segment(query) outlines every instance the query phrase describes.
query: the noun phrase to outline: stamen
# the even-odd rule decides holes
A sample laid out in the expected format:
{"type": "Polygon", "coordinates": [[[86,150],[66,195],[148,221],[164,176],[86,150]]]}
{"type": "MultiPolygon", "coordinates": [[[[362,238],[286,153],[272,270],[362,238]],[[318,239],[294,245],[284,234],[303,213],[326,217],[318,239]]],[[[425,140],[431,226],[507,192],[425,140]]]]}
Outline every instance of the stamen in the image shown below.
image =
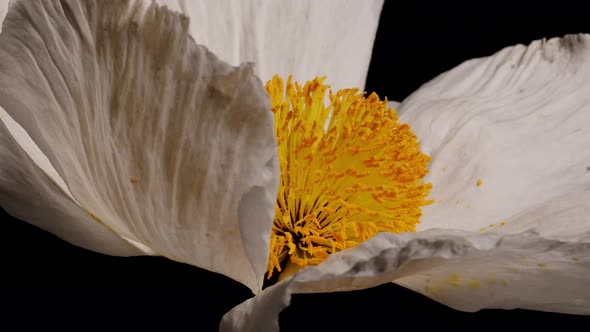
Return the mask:
{"type": "Polygon", "coordinates": [[[271,252],[266,276],[270,279],[274,271],[282,272],[286,265],[289,271],[320,263],[331,254],[357,245],[383,231],[397,233],[414,231],[421,215],[421,206],[433,203],[426,199],[432,185],[421,180],[427,173],[426,167],[430,157],[420,152],[416,136],[407,124],[399,124],[395,110],[387,108],[386,101],[381,101],[375,93],[366,97],[356,89],[346,89],[333,93],[320,77],[301,85],[288,79],[286,87],[281,78],[276,76],[265,85],[271,97],[272,110],[275,116],[275,130],[279,146],[281,177],[271,241],[271,252]],[[329,104],[325,106],[326,91],[329,91],[329,104]]]}

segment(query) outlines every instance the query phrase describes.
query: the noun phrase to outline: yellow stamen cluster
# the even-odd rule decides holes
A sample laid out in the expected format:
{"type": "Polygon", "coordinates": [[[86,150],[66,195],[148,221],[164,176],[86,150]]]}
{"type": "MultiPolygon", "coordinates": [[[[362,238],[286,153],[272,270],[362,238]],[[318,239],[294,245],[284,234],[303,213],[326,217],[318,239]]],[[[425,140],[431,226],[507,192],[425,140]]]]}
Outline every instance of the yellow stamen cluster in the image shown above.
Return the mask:
{"type": "Polygon", "coordinates": [[[271,238],[271,248],[267,278],[271,277],[275,269],[281,273],[288,259],[299,267],[320,264],[329,254],[353,247],[383,231],[398,233],[414,231],[421,215],[421,206],[431,204],[426,199],[432,184],[422,183],[430,157],[420,152],[417,138],[408,125],[398,123],[395,111],[387,108],[386,101],[381,101],[375,93],[366,97],[356,89],[347,89],[336,92],[329,91],[329,106],[324,103],[329,86],[323,83],[324,78],[317,78],[302,86],[289,78],[285,87],[281,78],[276,76],[265,85],[271,98],[272,108],[275,118],[275,130],[278,141],[281,178],[271,238]]]}

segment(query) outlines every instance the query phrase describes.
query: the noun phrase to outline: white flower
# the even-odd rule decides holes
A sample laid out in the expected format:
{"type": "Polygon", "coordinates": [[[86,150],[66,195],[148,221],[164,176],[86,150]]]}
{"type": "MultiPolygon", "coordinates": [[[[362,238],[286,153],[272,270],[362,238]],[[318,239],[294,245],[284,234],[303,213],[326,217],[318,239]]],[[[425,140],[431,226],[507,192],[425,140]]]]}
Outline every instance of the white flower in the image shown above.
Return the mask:
{"type": "MultiPolygon", "coordinates": [[[[259,293],[267,262],[278,175],[277,154],[268,97],[249,66],[231,67],[188,37],[188,22],[173,13],[137,2],[69,1],[14,1],[4,22],[0,38],[0,205],[13,215],[48,230],[70,242],[95,251],[119,255],[158,254],[230,276],[259,293]]],[[[300,270],[290,278],[268,288],[229,312],[222,321],[221,330],[259,331],[278,330],[278,313],[289,304],[290,294],[361,289],[393,281],[459,310],[472,311],[484,308],[520,308],[590,315],[590,213],[590,151],[584,147],[590,140],[590,35],[576,35],[507,48],[490,57],[468,61],[423,86],[399,105],[400,122],[408,122],[421,140],[421,150],[432,157],[426,181],[433,183],[433,204],[424,208],[417,233],[382,233],[354,248],[331,255],[321,264],[300,270]]],[[[226,10],[207,9],[211,1],[177,7],[190,15],[192,37],[232,64],[254,59],[256,73],[266,80],[276,73],[286,76],[291,70],[299,81],[326,74],[335,87],[363,86],[381,2],[366,3],[314,2],[281,3],[251,2],[218,2],[226,10]],[[209,13],[228,12],[233,16],[215,17],[209,13]],[[350,36],[341,30],[350,26],[350,36]]]]}
{"type": "MultiPolygon", "coordinates": [[[[278,176],[276,141],[267,93],[252,70],[276,70],[286,74],[292,71],[277,68],[304,68],[292,73],[297,77],[309,76],[311,71],[338,78],[343,84],[363,86],[380,9],[379,1],[369,6],[351,1],[338,4],[337,12],[355,12],[358,19],[343,21],[338,14],[327,20],[322,16],[327,9],[310,1],[288,5],[265,4],[269,14],[263,18],[246,16],[224,17],[230,10],[251,12],[264,2],[200,2],[202,6],[223,7],[203,10],[204,16],[190,24],[187,18],[155,5],[150,1],[48,1],[0,1],[0,15],[4,18],[0,38],[0,155],[3,162],[0,171],[0,204],[12,215],[44,229],[75,245],[110,255],[159,255],[226,275],[244,284],[257,294],[261,289],[269,251],[270,223],[274,213],[278,176]],[[198,27],[195,22],[207,24],[227,38],[226,32],[214,28],[221,20],[209,16],[210,11],[220,14],[239,43],[218,51],[237,65],[237,59],[259,63],[274,58],[278,64],[272,68],[245,63],[236,68],[220,60],[205,47],[195,43],[188,30],[198,27]],[[287,65],[280,64],[285,55],[309,53],[296,50],[326,49],[322,56],[333,57],[341,51],[353,56],[320,70],[319,55],[290,57],[287,65]],[[266,38],[242,31],[255,23],[270,27],[266,38]],[[333,41],[335,32],[352,34],[357,45],[333,41]],[[295,44],[285,37],[298,32],[309,39],[295,44]],[[270,53],[258,52],[258,43],[276,45],[270,53]],[[289,18],[295,13],[311,23],[301,25],[289,18]],[[331,27],[316,30],[316,24],[331,27]],[[355,69],[347,71],[338,70],[348,66],[355,69]]],[[[179,6],[173,1],[164,4],[179,6]]]]}
{"type": "Polygon", "coordinates": [[[504,49],[492,56],[469,61],[427,83],[399,105],[400,122],[408,122],[421,140],[421,150],[432,157],[425,180],[434,186],[430,196],[436,202],[424,208],[418,232],[398,234],[382,233],[357,247],[334,254],[319,265],[301,270],[291,278],[269,288],[225,315],[221,330],[277,330],[278,313],[289,304],[290,294],[356,290],[375,286],[392,281],[459,310],[474,311],[484,308],[518,308],[590,315],[590,290],[585,286],[590,277],[590,152],[583,147],[590,139],[590,35],[571,35],[566,37],[532,42],[528,47],[520,45],[504,49]]]}

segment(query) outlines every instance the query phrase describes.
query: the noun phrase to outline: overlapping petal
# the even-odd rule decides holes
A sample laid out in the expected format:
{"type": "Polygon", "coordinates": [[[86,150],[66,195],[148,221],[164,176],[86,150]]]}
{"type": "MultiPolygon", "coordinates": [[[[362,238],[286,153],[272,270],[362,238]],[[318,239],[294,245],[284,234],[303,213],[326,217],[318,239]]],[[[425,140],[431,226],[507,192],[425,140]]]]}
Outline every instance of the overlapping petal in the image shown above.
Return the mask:
{"type": "Polygon", "coordinates": [[[246,0],[187,1],[179,0],[158,0],[158,3],[164,4],[189,16],[191,33],[196,40],[209,48],[223,60],[235,65],[245,61],[254,62],[256,74],[265,82],[277,74],[282,77],[287,77],[292,74],[296,81],[304,82],[315,77],[328,76],[327,82],[335,89],[357,87],[363,90],[367,74],[383,0],[358,1],[354,0],[330,0],[318,1],[310,0],[288,1],[246,0]]]}
{"type": "Polygon", "coordinates": [[[498,233],[478,234],[455,230],[432,229],[423,232],[398,234],[382,233],[354,248],[332,255],[322,264],[301,270],[290,279],[266,289],[259,295],[241,304],[225,315],[221,323],[221,331],[278,331],[278,314],[289,304],[292,293],[314,293],[357,290],[372,287],[392,281],[422,293],[457,309],[471,311],[483,308],[524,308],[590,314],[590,291],[585,285],[590,273],[590,243],[571,243],[545,239],[534,233],[503,235],[498,233]],[[573,261],[572,258],[586,256],[585,260],[573,261]],[[525,260],[529,260],[529,265],[519,264],[525,260]]]}
{"type": "MultiPolygon", "coordinates": [[[[21,179],[33,174],[37,179],[16,190],[15,196],[24,201],[10,205],[16,198],[3,194],[2,206],[15,215],[53,231],[56,218],[69,227],[77,222],[81,209],[87,213],[79,223],[100,223],[144,253],[154,253],[227,275],[245,284],[255,291],[260,290],[269,250],[269,235],[273,217],[278,175],[272,117],[266,92],[248,64],[232,68],[189,37],[187,18],[143,1],[65,1],[14,1],[7,15],[0,38],[0,105],[30,136],[65,183],[72,197],[68,202],[63,190],[51,187],[45,170],[41,174],[13,145],[15,140],[23,147],[27,145],[21,136],[3,137],[7,143],[5,155],[17,157],[2,159],[2,170],[8,174],[0,185],[5,193],[15,184],[7,179],[24,165],[29,168],[18,174],[21,179]],[[38,201],[39,214],[31,214],[28,197],[35,197],[49,191],[49,199],[38,201]],[[61,206],[65,207],[63,213],[54,212],[61,206]],[[27,197],[22,190],[33,192],[27,197]],[[60,205],[50,207],[56,200],[60,205]]],[[[106,240],[103,248],[87,245],[94,250],[116,254],[134,254],[129,250],[117,250],[106,240]]],[[[80,245],[68,233],[57,230],[57,234],[80,245]]],[[[85,231],[96,238],[94,224],[85,231]]]]}
{"type": "MultiPolygon", "coordinates": [[[[16,1],[4,23],[0,37],[0,147],[0,200],[9,212],[81,246],[107,253],[125,255],[144,253],[159,254],[225,274],[259,291],[265,266],[277,184],[276,148],[266,94],[248,64],[232,69],[190,38],[188,20],[155,6],[133,1],[66,1],[16,1]],[[34,201],[36,210],[22,202],[34,201]]],[[[585,284],[590,278],[590,153],[584,146],[590,139],[590,36],[579,35],[507,48],[490,57],[470,61],[428,83],[399,106],[402,123],[408,121],[421,139],[423,151],[433,157],[426,180],[433,183],[435,204],[425,209],[419,233],[382,234],[357,247],[331,256],[319,266],[307,268],[232,310],[222,321],[223,330],[256,331],[278,329],[278,313],[289,304],[291,293],[328,292],[366,288],[393,281],[460,310],[472,311],[484,308],[520,308],[590,314],[590,294],[585,284]]],[[[302,79],[327,74],[335,88],[363,85],[382,1],[360,6],[331,2],[311,7],[311,1],[280,5],[255,2],[173,2],[190,17],[192,36],[235,65],[247,59],[258,63],[257,72],[264,79],[277,73],[302,79]],[[338,14],[326,22],[326,9],[338,14]],[[228,13],[227,17],[209,15],[213,12],[228,13]]]]}
{"type": "Polygon", "coordinates": [[[433,183],[432,197],[437,202],[425,209],[418,233],[381,234],[359,246],[333,255],[320,265],[302,270],[286,281],[268,289],[228,313],[222,322],[222,330],[278,330],[278,313],[289,304],[291,293],[328,292],[362,289],[393,281],[459,310],[473,311],[485,308],[521,308],[590,315],[590,292],[586,284],[590,277],[590,155],[585,146],[590,140],[590,36],[574,35],[505,49],[490,57],[467,62],[425,85],[400,105],[401,121],[410,123],[422,142],[422,150],[433,158],[429,166],[430,173],[425,180],[433,183]]]}

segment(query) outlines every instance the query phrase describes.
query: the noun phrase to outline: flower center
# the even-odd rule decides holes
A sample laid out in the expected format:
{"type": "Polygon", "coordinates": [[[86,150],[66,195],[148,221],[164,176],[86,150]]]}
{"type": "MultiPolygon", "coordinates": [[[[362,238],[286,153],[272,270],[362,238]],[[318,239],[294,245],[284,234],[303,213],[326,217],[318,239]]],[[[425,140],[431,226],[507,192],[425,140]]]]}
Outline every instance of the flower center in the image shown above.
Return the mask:
{"type": "Polygon", "coordinates": [[[395,110],[387,108],[386,101],[381,101],[375,93],[365,98],[357,89],[346,89],[333,93],[329,91],[329,106],[325,104],[325,95],[330,86],[323,84],[324,78],[317,78],[306,83],[302,86],[289,78],[285,87],[281,78],[276,76],[266,84],[275,118],[275,130],[278,142],[281,177],[271,237],[271,250],[266,277],[271,278],[275,270],[281,273],[287,264],[301,267],[319,264],[331,254],[357,245],[384,231],[397,233],[414,231],[421,215],[421,206],[433,203],[425,199],[432,185],[421,181],[427,173],[426,167],[430,157],[420,151],[416,136],[407,124],[398,124],[395,110]]]}

